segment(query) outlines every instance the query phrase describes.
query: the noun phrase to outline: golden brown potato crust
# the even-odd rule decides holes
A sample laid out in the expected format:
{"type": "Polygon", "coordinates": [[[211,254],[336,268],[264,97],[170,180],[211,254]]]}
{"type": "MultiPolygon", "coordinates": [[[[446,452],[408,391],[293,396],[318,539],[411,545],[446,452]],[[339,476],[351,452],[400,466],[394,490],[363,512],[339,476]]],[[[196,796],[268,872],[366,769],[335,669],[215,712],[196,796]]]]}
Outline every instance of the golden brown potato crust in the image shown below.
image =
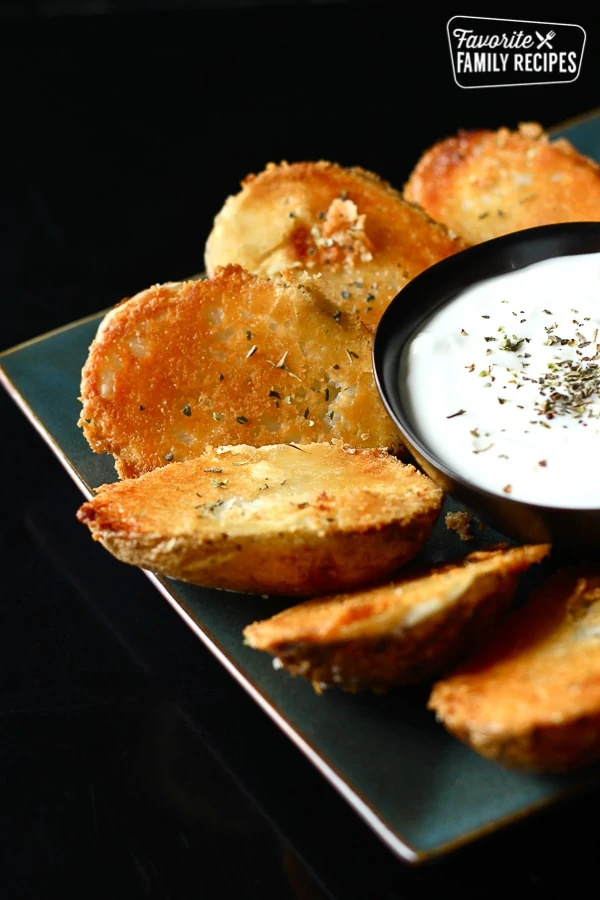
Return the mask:
{"type": "Polygon", "coordinates": [[[294,285],[253,276],[237,266],[227,266],[209,280],[156,285],[116,307],[102,322],[82,371],[80,425],[93,451],[113,454],[120,477],[134,477],[167,463],[197,457],[207,445],[304,443],[338,438],[354,446],[401,450],[401,440],[380,399],[371,370],[372,335],[358,320],[330,303],[310,277],[294,285]]]}
{"type": "Polygon", "coordinates": [[[256,622],[246,627],[243,637],[250,647],[272,653],[291,674],[304,676],[316,684],[335,685],[351,692],[367,689],[382,691],[394,686],[424,682],[442,673],[488,632],[512,601],[519,573],[545,557],[549,551],[548,545],[531,545],[523,547],[474,552],[458,563],[445,565],[415,574],[406,574],[390,582],[355,592],[308,601],[282,612],[267,620],[256,622]]]}
{"type": "Polygon", "coordinates": [[[431,694],[429,706],[448,730],[480,754],[508,766],[540,771],[564,771],[577,768],[600,759],[600,567],[580,566],[559,572],[538,589],[526,605],[510,614],[495,637],[475,652],[458,671],[437,683],[431,694]]]}
{"type": "Polygon", "coordinates": [[[515,131],[504,128],[494,131],[460,131],[458,135],[441,141],[425,152],[416,165],[405,187],[405,197],[419,204],[435,219],[445,224],[466,241],[473,244],[511,232],[539,225],[577,221],[600,221],[600,166],[580,153],[565,139],[551,141],[538,124],[528,122],[515,131]]]}
{"type": "Polygon", "coordinates": [[[105,486],[79,510],[78,517],[105,548],[122,561],[201,585],[257,593],[309,595],[363,584],[387,574],[414,557],[430,533],[440,511],[443,493],[429,478],[383,451],[345,448],[338,442],[291,446],[281,444],[258,448],[246,445],[208,449],[197,459],[161,468],[137,478],[105,486]]]}
{"type": "Polygon", "coordinates": [[[461,249],[463,245],[420,209],[406,201],[399,192],[375,174],[358,167],[345,168],[329,161],[270,164],[260,174],[248,176],[243,182],[241,192],[228,198],[216,218],[205,248],[205,268],[210,275],[220,265],[236,263],[257,274],[273,276],[294,266],[321,274],[328,289],[345,310],[358,312],[365,324],[375,326],[387,305],[407,281],[435,262],[461,249]]]}

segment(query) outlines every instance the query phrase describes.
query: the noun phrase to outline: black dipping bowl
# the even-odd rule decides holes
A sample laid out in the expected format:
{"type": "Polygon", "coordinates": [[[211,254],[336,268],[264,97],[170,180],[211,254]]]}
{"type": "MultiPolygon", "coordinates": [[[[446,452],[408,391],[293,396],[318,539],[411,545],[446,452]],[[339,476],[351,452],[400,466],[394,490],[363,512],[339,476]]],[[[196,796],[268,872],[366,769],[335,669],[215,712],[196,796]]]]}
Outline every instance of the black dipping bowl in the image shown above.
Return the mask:
{"type": "MultiPolygon", "coordinates": [[[[477,282],[510,272],[553,257],[600,251],[600,223],[580,222],[536,227],[486,241],[462,251],[434,265],[409,282],[391,302],[380,320],[374,341],[373,364],[376,382],[385,406],[398,428],[406,445],[421,468],[447,492],[477,514],[482,520],[507,536],[522,542],[552,542],[556,549],[570,555],[600,549],[600,508],[568,509],[530,503],[495,494],[477,486],[455,473],[422,439],[412,423],[400,392],[399,381],[400,360],[406,344],[427,317],[461,291],[477,282]]],[[[600,472],[589,472],[591,480],[600,477],[600,472]]],[[[600,440],[598,458],[600,470],[600,440]]]]}

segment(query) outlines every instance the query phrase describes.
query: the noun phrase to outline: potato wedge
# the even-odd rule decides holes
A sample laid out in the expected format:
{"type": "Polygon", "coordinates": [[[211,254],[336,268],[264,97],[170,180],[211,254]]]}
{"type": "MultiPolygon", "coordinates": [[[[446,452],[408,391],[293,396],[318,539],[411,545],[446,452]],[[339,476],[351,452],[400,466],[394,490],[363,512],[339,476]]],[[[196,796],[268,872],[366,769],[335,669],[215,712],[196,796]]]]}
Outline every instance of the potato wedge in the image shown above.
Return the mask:
{"type": "Polygon", "coordinates": [[[508,129],[463,131],[434,145],[418,161],[405,186],[405,198],[421,205],[433,218],[444,224],[467,242],[473,244],[511,232],[540,225],[577,221],[600,221],[600,165],[579,153],[566,139],[552,140],[536,123],[524,123],[515,132],[508,129]]]}
{"type": "Polygon", "coordinates": [[[120,477],[135,477],[167,463],[198,457],[207,445],[305,443],[338,438],[354,446],[403,450],[400,437],[379,396],[371,367],[372,336],[357,318],[342,312],[325,298],[313,278],[297,286],[252,275],[235,265],[222,268],[212,279],[154,286],[118,306],[105,317],[91,346],[82,372],[80,425],[93,451],[112,454],[120,477]]]}
{"type": "Polygon", "coordinates": [[[307,595],[360,585],[384,576],[414,557],[428,536],[438,516],[443,492],[426,476],[383,451],[345,448],[339,441],[294,446],[279,444],[257,448],[246,445],[209,448],[197,459],[161,468],[140,477],[101,487],[95,497],[80,508],[78,517],[109,552],[124,562],[201,585],[255,593],[307,595]]]}
{"type": "Polygon", "coordinates": [[[479,754],[506,766],[544,772],[560,772],[583,767],[600,759],[600,566],[578,566],[557,572],[535,592],[526,605],[510,614],[494,637],[479,649],[454,673],[434,685],[428,705],[448,730],[479,754]]]}
{"type": "Polygon", "coordinates": [[[512,602],[519,573],[549,554],[549,545],[529,545],[510,549],[502,548],[472,553],[462,561],[415,573],[407,573],[392,581],[355,592],[311,600],[245,627],[244,638],[249,647],[271,653],[291,674],[305,676],[316,685],[335,685],[351,693],[366,689],[379,692],[395,686],[425,682],[446,670],[490,630],[512,602]]]}
{"type": "Polygon", "coordinates": [[[388,183],[373,173],[358,167],[346,167],[326,161],[270,164],[259,174],[246,177],[238,194],[229,197],[216,217],[205,247],[205,268],[210,275],[221,264],[236,263],[255,273],[271,276],[295,267],[322,274],[325,287],[344,310],[358,313],[367,325],[374,327],[388,304],[408,280],[435,262],[461,249],[463,245],[442,226],[434,222],[421,209],[410,204],[388,183]]]}

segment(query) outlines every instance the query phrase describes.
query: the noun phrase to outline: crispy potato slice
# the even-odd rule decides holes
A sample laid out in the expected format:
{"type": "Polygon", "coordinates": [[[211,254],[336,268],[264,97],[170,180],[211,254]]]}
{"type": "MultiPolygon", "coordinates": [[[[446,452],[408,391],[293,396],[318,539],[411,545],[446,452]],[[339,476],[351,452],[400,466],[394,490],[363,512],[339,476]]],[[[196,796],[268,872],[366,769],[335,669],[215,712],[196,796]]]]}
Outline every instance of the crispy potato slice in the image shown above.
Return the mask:
{"type": "Polygon", "coordinates": [[[440,511],[443,493],[428,477],[383,451],[344,448],[340,442],[312,443],[303,448],[279,444],[257,448],[244,445],[208,449],[197,459],[159,469],[138,478],[104,486],[78,511],[78,518],[105,547],[121,561],[202,585],[256,593],[308,595],[358,585],[383,576],[414,557],[430,533],[440,511]]]}
{"type": "Polygon", "coordinates": [[[240,193],[229,197],[216,217],[205,248],[205,265],[208,273],[213,273],[218,265],[236,263],[257,274],[272,276],[293,267],[321,273],[327,288],[346,311],[357,311],[366,325],[375,326],[387,305],[408,280],[435,262],[461,249],[463,245],[442,226],[434,222],[420,209],[404,200],[400,192],[373,173],[358,167],[345,168],[329,161],[270,164],[261,173],[244,178],[240,193]]]}
{"type": "Polygon", "coordinates": [[[93,451],[113,454],[120,477],[134,477],[170,462],[200,456],[206,445],[304,443],[338,438],[355,446],[403,450],[400,437],[379,396],[371,368],[372,336],[357,318],[342,312],[324,297],[312,278],[304,278],[305,283],[293,285],[251,275],[238,266],[227,266],[209,280],[157,285],[119,305],[103,319],[82,371],[80,425],[93,451]]]}
{"type": "Polygon", "coordinates": [[[405,185],[405,196],[411,201],[419,204],[435,219],[445,224],[466,241],[473,244],[511,232],[539,225],[586,220],[600,222],[600,166],[580,153],[565,139],[551,141],[538,124],[525,122],[515,132],[508,129],[465,131],[439,142],[422,155],[405,185]]]}
{"type": "Polygon", "coordinates": [[[496,635],[478,650],[453,674],[435,684],[428,705],[448,730],[478,753],[506,766],[538,771],[568,771],[600,760],[600,566],[575,566],[557,573],[536,590],[527,604],[509,615],[496,635]]]}
{"type": "Polygon", "coordinates": [[[519,573],[545,557],[549,551],[549,545],[529,545],[510,549],[502,548],[472,553],[463,560],[414,574],[406,574],[395,580],[356,592],[312,600],[286,610],[269,619],[251,624],[244,631],[245,642],[252,648],[272,653],[291,674],[304,676],[317,685],[335,685],[352,692],[368,689],[381,691],[394,686],[424,682],[442,673],[488,632],[512,601],[519,573]]]}

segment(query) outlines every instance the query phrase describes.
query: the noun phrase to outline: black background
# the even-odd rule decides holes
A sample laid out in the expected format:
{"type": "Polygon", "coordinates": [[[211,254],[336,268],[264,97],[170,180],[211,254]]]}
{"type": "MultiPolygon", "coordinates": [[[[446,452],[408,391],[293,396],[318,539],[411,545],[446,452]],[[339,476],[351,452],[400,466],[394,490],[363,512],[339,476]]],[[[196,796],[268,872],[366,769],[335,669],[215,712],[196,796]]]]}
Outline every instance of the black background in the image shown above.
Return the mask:
{"type": "MultiPolygon", "coordinates": [[[[595,830],[587,821],[598,812],[598,797],[590,796],[502,833],[440,864],[414,872],[393,857],[234,682],[137,571],[126,570],[91,544],[73,517],[81,496],[11,400],[0,394],[2,464],[0,622],[0,896],[8,898],[103,897],[375,898],[436,897],[448,890],[479,898],[494,889],[534,895],[554,885],[587,886],[595,883],[595,830]]],[[[0,350],[100,309],[154,282],[177,279],[203,269],[203,247],[215,213],[244,176],[271,161],[327,158],[373,169],[400,188],[425,147],[460,128],[512,126],[533,119],[547,127],[600,105],[600,19],[577,19],[588,35],[580,79],[571,85],[466,91],[453,82],[445,26],[448,18],[467,9],[410,17],[384,3],[338,4],[225,5],[201,9],[199,4],[23,3],[0,6],[0,51],[2,182],[0,265],[0,350]]]]}

